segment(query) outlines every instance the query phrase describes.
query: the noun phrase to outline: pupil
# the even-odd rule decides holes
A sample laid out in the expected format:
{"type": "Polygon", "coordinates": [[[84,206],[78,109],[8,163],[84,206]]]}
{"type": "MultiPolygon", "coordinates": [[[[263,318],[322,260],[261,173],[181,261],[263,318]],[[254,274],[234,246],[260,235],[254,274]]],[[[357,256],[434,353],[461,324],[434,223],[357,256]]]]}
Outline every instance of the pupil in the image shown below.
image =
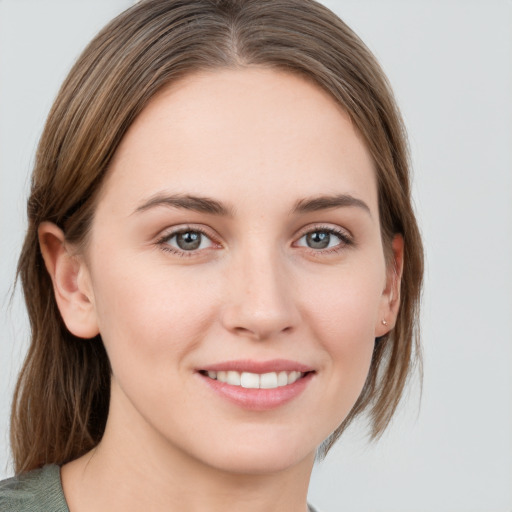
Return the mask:
{"type": "Polygon", "coordinates": [[[196,249],[200,246],[201,242],[201,233],[195,232],[185,232],[177,234],[176,239],[177,244],[180,249],[187,250],[192,250],[196,249]]]}
{"type": "Polygon", "coordinates": [[[317,249],[322,249],[328,247],[330,240],[330,233],[323,231],[316,231],[318,232],[309,233],[306,237],[307,243],[309,247],[317,249]]]}

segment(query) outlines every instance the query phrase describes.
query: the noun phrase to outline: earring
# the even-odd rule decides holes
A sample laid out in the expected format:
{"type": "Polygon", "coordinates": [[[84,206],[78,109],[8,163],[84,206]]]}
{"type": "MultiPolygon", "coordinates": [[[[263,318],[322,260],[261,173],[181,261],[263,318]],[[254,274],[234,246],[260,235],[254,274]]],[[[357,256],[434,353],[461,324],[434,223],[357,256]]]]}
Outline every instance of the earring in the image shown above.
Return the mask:
{"type": "Polygon", "coordinates": [[[389,323],[385,320],[381,320],[382,324],[385,326],[389,325],[387,324],[389,323]]]}

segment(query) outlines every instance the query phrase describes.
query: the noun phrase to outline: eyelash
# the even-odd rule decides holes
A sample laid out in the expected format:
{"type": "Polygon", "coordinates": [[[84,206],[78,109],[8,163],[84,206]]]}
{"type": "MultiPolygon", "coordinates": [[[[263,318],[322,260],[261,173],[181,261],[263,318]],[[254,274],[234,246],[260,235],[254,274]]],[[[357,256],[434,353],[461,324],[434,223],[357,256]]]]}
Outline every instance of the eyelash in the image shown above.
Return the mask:
{"type": "MultiPolygon", "coordinates": [[[[338,253],[346,248],[355,245],[352,236],[345,231],[328,226],[315,226],[311,228],[304,230],[294,243],[295,244],[300,240],[309,234],[321,232],[336,236],[341,242],[332,248],[320,249],[316,249],[300,245],[313,255],[318,256],[338,253]]],[[[182,257],[191,257],[196,256],[199,252],[207,249],[197,250],[180,250],[169,245],[169,241],[181,234],[189,232],[192,233],[198,233],[210,240],[211,243],[218,246],[222,245],[215,240],[213,236],[205,230],[199,227],[186,226],[166,234],[158,239],[155,244],[162,250],[182,257]]]]}

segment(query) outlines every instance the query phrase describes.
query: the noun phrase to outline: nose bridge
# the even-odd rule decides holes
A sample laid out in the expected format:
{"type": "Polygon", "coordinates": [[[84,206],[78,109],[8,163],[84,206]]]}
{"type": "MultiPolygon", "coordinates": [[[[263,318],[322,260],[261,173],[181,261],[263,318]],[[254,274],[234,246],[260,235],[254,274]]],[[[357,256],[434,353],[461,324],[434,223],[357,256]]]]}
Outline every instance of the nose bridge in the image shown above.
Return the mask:
{"type": "Polygon", "coordinates": [[[293,292],[293,288],[286,263],[278,247],[265,244],[250,244],[235,255],[230,274],[230,293],[224,316],[225,326],[230,330],[257,339],[264,339],[285,331],[289,331],[296,326],[298,319],[298,312],[296,308],[293,292]]]}

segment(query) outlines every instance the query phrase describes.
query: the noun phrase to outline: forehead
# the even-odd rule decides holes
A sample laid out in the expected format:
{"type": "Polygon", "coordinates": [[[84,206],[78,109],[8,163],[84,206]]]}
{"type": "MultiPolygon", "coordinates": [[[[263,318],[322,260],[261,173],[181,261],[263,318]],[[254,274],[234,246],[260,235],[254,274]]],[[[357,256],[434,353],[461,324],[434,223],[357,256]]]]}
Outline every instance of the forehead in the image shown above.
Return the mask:
{"type": "Polygon", "coordinates": [[[348,115],[329,94],[310,81],[291,73],[262,68],[216,70],[192,74],[162,90],[152,99],[129,129],[115,155],[104,188],[103,195],[115,196],[132,205],[151,194],[169,190],[175,193],[194,193],[212,196],[230,202],[235,198],[245,203],[277,200],[281,204],[288,192],[290,204],[302,196],[330,193],[346,193],[363,194],[367,202],[377,204],[376,183],[372,160],[360,136],[355,129],[348,115]]]}

